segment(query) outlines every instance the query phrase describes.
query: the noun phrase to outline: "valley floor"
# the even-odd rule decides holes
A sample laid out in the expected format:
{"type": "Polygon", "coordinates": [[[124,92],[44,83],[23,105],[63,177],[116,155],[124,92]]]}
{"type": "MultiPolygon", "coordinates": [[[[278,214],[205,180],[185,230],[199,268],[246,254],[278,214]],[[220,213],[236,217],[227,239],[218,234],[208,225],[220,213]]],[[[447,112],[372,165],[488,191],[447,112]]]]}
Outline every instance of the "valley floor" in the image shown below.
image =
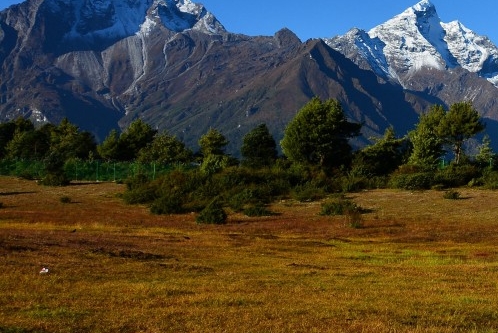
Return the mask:
{"type": "Polygon", "coordinates": [[[277,214],[267,217],[250,218],[239,214],[229,214],[228,224],[220,226],[195,224],[195,214],[164,216],[151,215],[147,207],[126,205],[120,198],[125,186],[113,183],[76,183],[66,187],[42,187],[31,181],[0,176],[0,294],[0,332],[493,332],[498,330],[498,218],[498,192],[475,189],[460,189],[461,200],[446,200],[439,191],[414,192],[391,190],[377,190],[351,194],[347,196],[367,211],[362,217],[362,228],[350,228],[344,216],[328,217],[319,215],[320,203],[301,203],[290,200],[275,203],[270,209],[277,214]],[[40,274],[42,267],[48,268],[48,273],[40,274]]]}

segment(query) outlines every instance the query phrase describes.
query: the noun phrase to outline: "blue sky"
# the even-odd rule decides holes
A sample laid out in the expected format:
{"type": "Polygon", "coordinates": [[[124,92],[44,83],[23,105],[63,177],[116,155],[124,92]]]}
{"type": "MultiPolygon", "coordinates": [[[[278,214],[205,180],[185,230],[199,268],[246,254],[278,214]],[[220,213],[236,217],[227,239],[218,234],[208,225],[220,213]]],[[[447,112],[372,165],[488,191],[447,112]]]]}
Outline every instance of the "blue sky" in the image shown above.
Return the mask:
{"type": "MultiPolygon", "coordinates": [[[[229,31],[251,35],[272,35],[277,31],[284,27],[291,29],[303,40],[314,37],[330,37],[347,32],[352,26],[368,30],[400,13],[407,8],[416,4],[419,0],[315,0],[311,1],[295,0],[193,0],[204,4],[208,10],[212,12],[229,31]]],[[[494,43],[498,45],[498,2],[494,0],[481,0],[477,1],[461,0],[431,0],[443,22],[448,22],[458,19],[468,28],[479,34],[488,36],[494,43]]],[[[0,10],[12,4],[22,2],[18,0],[0,0],[0,10]]]]}

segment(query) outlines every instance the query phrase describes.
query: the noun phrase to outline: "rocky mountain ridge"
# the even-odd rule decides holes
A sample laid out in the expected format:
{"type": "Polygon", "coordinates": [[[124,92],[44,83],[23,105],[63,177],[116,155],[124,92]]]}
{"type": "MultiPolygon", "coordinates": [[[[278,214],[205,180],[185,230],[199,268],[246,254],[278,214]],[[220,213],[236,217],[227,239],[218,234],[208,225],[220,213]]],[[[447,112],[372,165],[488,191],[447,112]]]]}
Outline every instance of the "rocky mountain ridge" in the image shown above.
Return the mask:
{"type": "MultiPolygon", "coordinates": [[[[167,130],[195,149],[198,138],[212,127],[220,129],[231,141],[229,152],[236,154],[243,136],[254,127],[265,121],[277,141],[282,137],[285,126],[302,106],[313,96],[338,99],[351,119],[364,123],[363,136],[354,144],[363,145],[369,137],[380,135],[387,126],[394,126],[399,135],[405,134],[417,120],[418,114],[434,103],[448,104],[470,98],[490,123],[498,120],[498,114],[494,111],[497,88],[493,85],[495,60],[491,47],[487,58],[475,52],[465,55],[465,49],[449,46],[446,55],[428,41],[423,41],[420,36],[429,36],[438,16],[431,12],[433,6],[425,0],[405,12],[413,32],[411,43],[404,52],[415,55],[410,63],[400,62],[397,52],[384,52],[398,46],[394,43],[388,45],[384,29],[367,32],[357,29],[344,36],[325,41],[318,39],[301,42],[292,31],[284,29],[271,36],[248,36],[230,33],[205,7],[188,0],[29,0],[0,12],[0,120],[9,120],[23,115],[39,122],[58,122],[64,117],[95,134],[100,141],[114,128],[123,128],[136,118],[141,118],[159,130],[167,130]],[[470,60],[466,63],[473,71],[457,62],[466,57],[470,60]],[[484,59],[477,67],[475,59],[484,59]]],[[[447,40],[456,40],[462,37],[441,26],[447,40]]],[[[474,37],[471,42],[484,48],[486,39],[474,37]]],[[[404,38],[393,31],[393,40],[400,43],[404,38]]],[[[470,31],[463,30],[466,36],[473,36],[470,31]]]]}

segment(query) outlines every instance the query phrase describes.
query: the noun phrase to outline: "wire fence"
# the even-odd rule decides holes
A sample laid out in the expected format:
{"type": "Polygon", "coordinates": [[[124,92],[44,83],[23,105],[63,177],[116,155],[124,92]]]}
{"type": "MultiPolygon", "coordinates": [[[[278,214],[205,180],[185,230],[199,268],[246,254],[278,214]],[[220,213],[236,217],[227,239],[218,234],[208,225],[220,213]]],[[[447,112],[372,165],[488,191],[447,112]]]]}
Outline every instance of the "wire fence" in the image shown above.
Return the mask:
{"type": "MultiPolygon", "coordinates": [[[[73,181],[121,181],[139,174],[146,175],[149,179],[154,179],[159,176],[166,174],[179,167],[179,165],[167,165],[155,163],[121,162],[108,162],[100,160],[87,161],[75,160],[69,160],[64,165],[64,172],[67,178],[73,181]]],[[[42,179],[46,174],[46,167],[44,161],[32,160],[0,160],[0,175],[14,176],[32,179],[42,179]]]]}

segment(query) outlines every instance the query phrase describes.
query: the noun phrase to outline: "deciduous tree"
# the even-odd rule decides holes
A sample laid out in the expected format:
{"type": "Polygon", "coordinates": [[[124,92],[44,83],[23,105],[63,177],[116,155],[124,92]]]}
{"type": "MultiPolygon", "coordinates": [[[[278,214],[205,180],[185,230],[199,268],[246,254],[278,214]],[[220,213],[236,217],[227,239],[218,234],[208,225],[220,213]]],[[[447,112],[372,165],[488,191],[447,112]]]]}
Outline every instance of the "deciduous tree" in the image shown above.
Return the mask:
{"type": "Polygon", "coordinates": [[[112,129],[104,140],[101,144],[97,146],[97,150],[100,156],[108,161],[116,160],[120,160],[119,149],[119,134],[116,129],[112,129]]]}
{"type": "Polygon", "coordinates": [[[390,127],[385,130],[383,137],[378,139],[371,145],[366,147],[358,152],[355,156],[353,165],[363,174],[367,176],[377,176],[390,174],[392,172],[402,163],[405,151],[403,148],[405,139],[396,138],[394,128],[390,127]]]}
{"type": "Polygon", "coordinates": [[[320,166],[321,168],[334,167],[339,167],[350,162],[352,149],[349,143],[349,139],[358,135],[361,128],[361,124],[350,122],[347,120],[341,105],[338,101],[332,99],[322,102],[319,98],[315,97],[301,109],[295,117],[287,126],[281,144],[284,154],[292,161],[296,163],[320,166]]]}
{"type": "Polygon", "coordinates": [[[180,141],[175,137],[166,133],[160,135],[155,137],[153,141],[140,151],[138,159],[141,162],[155,162],[165,164],[180,163],[184,163],[192,161],[193,154],[192,151],[186,148],[184,143],[180,141]]]}
{"type": "Polygon", "coordinates": [[[198,142],[200,147],[203,158],[201,166],[201,170],[205,173],[209,174],[213,174],[229,166],[236,164],[236,160],[225,154],[224,150],[226,146],[229,142],[220,132],[214,129],[210,129],[206,134],[202,136],[198,142]]]}
{"type": "Polygon", "coordinates": [[[496,155],[493,151],[492,147],[491,146],[491,141],[490,136],[486,134],[482,139],[482,143],[479,147],[479,151],[475,158],[476,162],[481,166],[486,167],[488,166],[492,168],[494,160],[496,159],[496,155]]]}
{"type": "Polygon", "coordinates": [[[445,115],[440,124],[439,131],[449,145],[451,145],[455,158],[455,163],[459,164],[462,154],[462,148],[465,141],[484,130],[485,126],[482,122],[479,115],[470,102],[460,102],[451,105],[449,110],[445,115]]]}
{"type": "Polygon", "coordinates": [[[58,152],[59,156],[66,160],[72,158],[77,158],[84,159],[88,158],[89,154],[96,151],[96,144],[92,134],[86,131],[82,131],[75,125],[69,122],[68,118],[64,118],[59,125],[52,129],[51,135],[50,150],[58,152]]]}
{"type": "Polygon", "coordinates": [[[441,158],[445,153],[444,146],[444,140],[440,132],[440,124],[445,116],[444,108],[440,105],[433,105],[426,114],[422,114],[414,130],[410,131],[408,135],[412,146],[412,152],[407,163],[425,169],[432,169],[436,168],[441,158]]]}
{"type": "Polygon", "coordinates": [[[261,124],[245,135],[243,141],[241,148],[241,154],[243,158],[243,164],[247,166],[257,168],[272,165],[277,157],[276,142],[270,133],[266,124],[261,124]]]}
{"type": "Polygon", "coordinates": [[[119,160],[133,160],[137,158],[140,150],[145,147],[154,140],[157,131],[153,129],[150,125],[144,122],[140,118],[131,123],[129,127],[120,135],[119,144],[119,160]]]}
{"type": "Polygon", "coordinates": [[[210,128],[208,132],[201,137],[198,143],[200,147],[201,153],[206,157],[210,155],[223,155],[225,147],[229,143],[227,139],[218,130],[210,128]]]}

